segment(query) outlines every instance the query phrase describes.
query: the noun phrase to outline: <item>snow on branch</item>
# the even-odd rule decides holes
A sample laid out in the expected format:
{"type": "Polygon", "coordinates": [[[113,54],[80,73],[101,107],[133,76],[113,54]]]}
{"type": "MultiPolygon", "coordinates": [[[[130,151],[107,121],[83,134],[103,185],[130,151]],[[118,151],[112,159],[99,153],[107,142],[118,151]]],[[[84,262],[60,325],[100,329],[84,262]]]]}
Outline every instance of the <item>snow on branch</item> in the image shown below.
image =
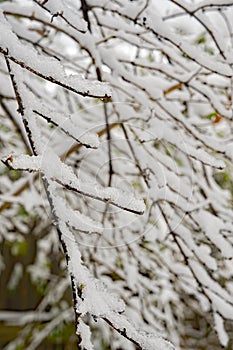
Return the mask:
{"type": "Polygon", "coordinates": [[[51,15],[51,23],[55,18],[59,17],[63,19],[68,25],[77,30],[81,32],[86,32],[87,30],[87,26],[86,22],[82,19],[79,13],[75,7],[71,8],[66,6],[62,0],[53,0],[45,1],[33,0],[33,1],[44,9],[46,9],[51,15]]]}
{"type": "Polygon", "coordinates": [[[1,9],[0,10],[0,31],[5,34],[0,38],[0,53],[2,54],[22,68],[50,82],[83,96],[103,98],[110,97],[111,93],[110,87],[103,83],[88,81],[77,75],[73,75],[67,76],[62,67],[55,59],[40,55],[31,47],[20,42],[16,35],[13,33],[9,24],[6,20],[1,9]]]}
{"type": "Polygon", "coordinates": [[[65,188],[73,191],[77,193],[97,200],[105,202],[130,212],[141,215],[144,213],[145,207],[143,200],[135,199],[132,194],[112,187],[107,187],[105,188],[80,181],[76,176],[72,170],[72,168],[61,162],[57,155],[52,150],[46,149],[46,155],[38,156],[10,156],[3,160],[4,163],[12,169],[23,170],[33,172],[40,172],[46,176],[47,178],[57,182],[65,188]]]}
{"type": "Polygon", "coordinates": [[[48,123],[52,123],[52,124],[60,129],[66,134],[70,137],[84,146],[88,148],[94,148],[94,149],[98,148],[99,144],[98,135],[90,132],[86,130],[79,126],[75,125],[73,121],[69,117],[64,119],[65,116],[61,112],[51,111],[46,110],[45,114],[40,108],[39,112],[38,110],[32,110],[32,112],[46,120],[48,123]]]}
{"type": "Polygon", "coordinates": [[[186,11],[191,14],[204,9],[213,7],[228,6],[233,6],[232,1],[230,0],[203,0],[196,4],[190,4],[186,2],[179,0],[170,0],[174,3],[178,5],[186,11]]]}

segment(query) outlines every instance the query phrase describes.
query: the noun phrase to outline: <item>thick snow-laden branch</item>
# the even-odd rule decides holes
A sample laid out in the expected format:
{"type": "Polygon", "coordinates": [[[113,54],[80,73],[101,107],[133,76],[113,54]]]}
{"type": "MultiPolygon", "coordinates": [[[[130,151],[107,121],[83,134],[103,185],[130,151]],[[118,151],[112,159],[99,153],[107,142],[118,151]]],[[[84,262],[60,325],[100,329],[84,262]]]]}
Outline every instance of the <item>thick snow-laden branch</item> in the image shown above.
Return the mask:
{"type": "Polygon", "coordinates": [[[111,92],[110,87],[105,84],[98,82],[94,82],[88,81],[77,75],[73,75],[67,76],[62,66],[54,59],[39,55],[34,49],[27,45],[21,43],[17,37],[13,32],[9,24],[6,20],[1,9],[0,10],[0,31],[4,32],[4,36],[1,36],[0,41],[0,53],[4,55],[21,67],[42,78],[50,82],[83,96],[105,98],[111,96],[111,92]]]}
{"type": "Polygon", "coordinates": [[[12,169],[22,170],[34,172],[40,172],[45,175],[48,179],[55,181],[67,189],[97,200],[105,202],[130,212],[143,215],[145,208],[144,200],[135,199],[132,194],[112,187],[106,188],[83,182],[78,179],[72,170],[72,168],[61,162],[57,155],[47,148],[45,156],[17,156],[19,157],[11,156],[7,157],[3,162],[12,169]]]}

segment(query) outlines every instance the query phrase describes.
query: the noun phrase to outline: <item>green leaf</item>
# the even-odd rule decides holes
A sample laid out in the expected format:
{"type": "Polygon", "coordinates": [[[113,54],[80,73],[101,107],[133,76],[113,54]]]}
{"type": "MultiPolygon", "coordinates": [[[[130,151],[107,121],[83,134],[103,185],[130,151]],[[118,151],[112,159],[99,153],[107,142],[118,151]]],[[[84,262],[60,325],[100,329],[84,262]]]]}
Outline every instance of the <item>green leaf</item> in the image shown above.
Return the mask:
{"type": "Polygon", "coordinates": [[[215,112],[212,112],[204,116],[202,116],[202,118],[211,120],[211,119],[217,115],[217,114],[216,110],[215,112]]]}
{"type": "Polygon", "coordinates": [[[20,204],[18,210],[17,216],[29,216],[30,215],[23,205],[20,204]]]}
{"type": "Polygon", "coordinates": [[[206,43],[206,37],[205,36],[201,36],[195,40],[195,44],[199,44],[197,45],[204,43],[206,43]]]}
{"type": "Polygon", "coordinates": [[[12,243],[11,250],[12,255],[17,256],[25,256],[27,254],[28,250],[28,242],[26,241],[16,241],[12,243]]]}

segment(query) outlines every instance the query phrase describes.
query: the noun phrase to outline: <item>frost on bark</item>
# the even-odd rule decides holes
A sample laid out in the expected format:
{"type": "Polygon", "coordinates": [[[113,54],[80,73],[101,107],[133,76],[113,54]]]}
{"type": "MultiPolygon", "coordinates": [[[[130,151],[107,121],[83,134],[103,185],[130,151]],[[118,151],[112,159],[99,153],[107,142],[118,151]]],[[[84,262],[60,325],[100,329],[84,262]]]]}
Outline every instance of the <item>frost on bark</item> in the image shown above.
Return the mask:
{"type": "MultiPolygon", "coordinates": [[[[35,349],[61,324],[72,320],[74,311],[76,331],[80,349],[151,349],[156,350],[175,349],[189,349],[208,344],[208,328],[214,339],[212,347],[221,345],[230,347],[232,343],[233,299],[233,250],[232,179],[233,141],[232,137],[233,41],[233,2],[228,0],[196,1],[165,0],[161,3],[154,1],[37,0],[24,2],[7,0],[0,3],[0,96],[1,170],[2,180],[0,189],[1,235],[2,246],[18,241],[15,251],[34,234],[38,236],[35,245],[35,260],[26,270],[36,285],[42,281],[46,287],[38,308],[29,314],[22,312],[18,323],[25,326],[21,334],[7,345],[5,349],[12,349],[21,344],[27,344],[27,349],[35,349]],[[53,256],[58,254],[61,248],[67,265],[69,283],[66,274],[54,275],[48,266],[53,256]],[[70,283],[73,296],[73,309],[62,299],[70,283]],[[201,330],[197,331],[195,324],[200,319],[204,322],[201,330]],[[36,322],[46,321],[42,328],[36,329],[36,322]],[[30,234],[30,223],[36,218],[36,224],[30,234]]],[[[20,264],[12,272],[12,278],[5,289],[21,278],[22,268],[20,264]]],[[[6,321],[9,314],[0,311],[0,320],[6,321]]],[[[3,274],[5,268],[2,249],[0,268],[3,274]]],[[[60,260],[62,270],[65,260],[60,260]]]]}

